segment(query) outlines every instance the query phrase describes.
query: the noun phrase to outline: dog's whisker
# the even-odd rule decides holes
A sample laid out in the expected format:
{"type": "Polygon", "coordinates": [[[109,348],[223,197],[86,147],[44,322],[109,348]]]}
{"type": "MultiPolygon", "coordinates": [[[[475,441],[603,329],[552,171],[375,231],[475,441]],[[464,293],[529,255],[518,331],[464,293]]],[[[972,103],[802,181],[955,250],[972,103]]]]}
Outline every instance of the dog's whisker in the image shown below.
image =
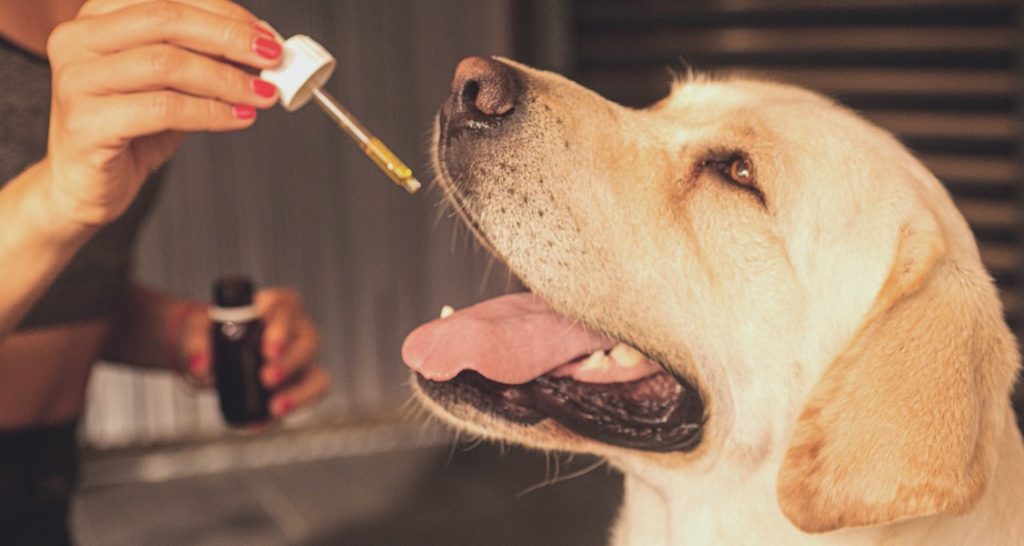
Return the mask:
{"type": "Polygon", "coordinates": [[[563,476],[557,476],[553,479],[546,479],[523,490],[516,495],[516,499],[549,486],[584,476],[592,472],[608,462],[604,459],[599,459],[581,470],[568,473],[563,476]]]}
{"type": "Polygon", "coordinates": [[[460,451],[464,453],[471,451],[480,446],[484,442],[485,438],[481,436],[477,436],[463,443],[462,449],[460,451]]]}
{"type": "Polygon", "coordinates": [[[551,479],[551,464],[550,460],[551,452],[547,450],[544,451],[545,466],[544,479],[544,483],[551,479]]]}
{"type": "Polygon", "coordinates": [[[436,230],[440,225],[443,219],[452,217],[453,211],[451,213],[446,200],[442,199],[435,205],[436,213],[431,229],[436,230]]]}
{"type": "Polygon", "coordinates": [[[449,253],[453,254],[456,252],[457,236],[459,229],[459,225],[456,221],[451,224],[451,234],[449,248],[449,253]]]}
{"type": "Polygon", "coordinates": [[[492,254],[489,253],[482,277],[477,289],[477,292],[480,296],[484,293],[494,266],[496,259],[492,254]]]}
{"type": "Polygon", "coordinates": [[[453,462],[457,447],[461,440],[461,436],[462,432],[460,429],[456,429],[453,437],[451,443],[446,460],[445,464],[445,468],[449,468],[453,462]]]}
{"type": "Polygon", "coordinates": [[[513,282],[513,275],[510,269],[506,268],[505,271],[506,276],[505,283],[505,287],[504,291],[507,292],[511,291],[513,282]]]}

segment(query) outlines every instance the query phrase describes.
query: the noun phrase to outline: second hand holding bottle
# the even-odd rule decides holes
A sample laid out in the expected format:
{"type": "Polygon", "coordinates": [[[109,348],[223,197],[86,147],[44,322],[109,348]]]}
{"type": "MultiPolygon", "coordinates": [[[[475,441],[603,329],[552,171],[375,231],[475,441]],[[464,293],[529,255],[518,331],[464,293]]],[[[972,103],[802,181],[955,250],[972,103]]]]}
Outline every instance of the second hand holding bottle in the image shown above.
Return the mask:
{"type": "Polygon", "coordinates": [[[366,155],[394,182],[410,193],[414,193],[422,186],[408,167],[378,139],[371,134],[360,122],[323,88],[333,73],[336,63],[332,55],[310,37],[303,35],[296,35],[283,42],[282,62],[277,68],[262,70],[261,78],[274,84],[279,89],[281,105],[288,111],[294,111],[312,100],[340,126],[349,136],[355,140],[366,155]]]}

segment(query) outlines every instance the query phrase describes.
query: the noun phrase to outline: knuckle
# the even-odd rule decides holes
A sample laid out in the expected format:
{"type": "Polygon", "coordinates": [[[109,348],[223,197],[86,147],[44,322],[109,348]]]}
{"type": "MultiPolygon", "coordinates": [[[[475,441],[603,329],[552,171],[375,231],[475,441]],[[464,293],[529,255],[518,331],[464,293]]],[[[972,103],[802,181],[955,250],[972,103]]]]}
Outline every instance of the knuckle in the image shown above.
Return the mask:
{"type": "Polygon", "coordinates": [[[86,17],[93,16],[100,13],[100,8],[104,2],[101,0],[86,0],[79,11],[78,14],[79,17],[86,17]]]}
{"type": "Polygon", "coordinates": [[[149,67],[154,73],[164,75],[174,75],[180,71],[184,63],[184,55],[177,49],[172,46],[166,45],[159,45],[151,48],[146,54],[146,62],[149,67]]]}
{"type": "Polygon", "coordinates": [[[157,119],[167,121],[172,120],[181,113],[184,107],[182,98],[174,93],[166,92],[154,93],[150,101],[150,110],[153,116],[157,119]]]}
{"type": "Polygon", "coordinates": [[[91,122],[88,113],[88,109],[77,108],[73,106],[65,109],[63,119],[63,124],[64,132],[73,138],[77,135],[89,134],[91,122]]]}
{"type": "Polygon", "coordinates": [[[53,78],[53,94],[56,101],[62,105],[66,105],[73,101],[76,94],[77,86],[79,79],[79,75],[75,69],[70,66],[66,66],[54,71],[53,78]]]}
{"type": "Polygon", "coordinates": [[[72,34],[72,22],[65,22],[56,26],[47,39],[46,48],[47,55],[52,64],[58,62],[62,56],[63,52],[67,50],[70,38],[70,34],[72,34]]]}
{"type": "Polygon", "coordinates": [[[157,28],[163,28],[174,25],[180,21],[184,14],[184,7],[172,1],[163,0],[144,5],[145,15],[150,25],[157,28]]]}
{"type": "Polygon", "coordinates": [[[224,46],[228,47],[237,46],[240,44],[247,46],[251,33],[250,27],[237,22],[226,23],[221,32],[221,39],[224,46]]]}
{"type": "Polygon", "coordinates": [[[212,2],[217,4],[218,10],[223,12],[226,15],[234,19],[245,22],[250,21],[254,21],[257,19],[255,15],[247,9],[240,5],[232,1],[226,0],[212,0],[212,2]]]}
{"type": "Polygon", "coordinates": [[[223,67],[219,67],[215,72],[218,84],[228,96],[232,96],[238,94],[244,90],[247,86],[242,72],[233,68],[223,67]]]}
{"type": "Polygon", "coordinates": [[[211,127],[218,122],[223,120],[225,117],[224,107],[219,103],[213,100],[203,100],[203,110],[205,119],[207,119],[211,127]]]}

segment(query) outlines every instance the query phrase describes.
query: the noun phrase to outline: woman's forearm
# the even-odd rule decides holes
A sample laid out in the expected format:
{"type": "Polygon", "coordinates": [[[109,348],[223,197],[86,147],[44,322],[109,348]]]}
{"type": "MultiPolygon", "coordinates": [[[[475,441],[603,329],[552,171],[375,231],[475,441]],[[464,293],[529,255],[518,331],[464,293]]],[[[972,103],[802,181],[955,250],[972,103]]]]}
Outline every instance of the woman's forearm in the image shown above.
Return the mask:
{"type": "Polygon", "coordinates": [[[45,160],[34,165],[7,183],[0,191],[0,340],[7,336],[54,280],[84,243],[95,233],[97,227],[84,225],[54,214],[47,193],[49,170],[45,160]]]}
{"type": "Polygon", "coordinates": [[[206,303],[202,302],[179,299],[133,282],[115,319],[109,342],[102,356],[105,360],[137,366],[156,368],[178,368],[184,365],[177,340],[186,320],[205,320],[206,303]]]}

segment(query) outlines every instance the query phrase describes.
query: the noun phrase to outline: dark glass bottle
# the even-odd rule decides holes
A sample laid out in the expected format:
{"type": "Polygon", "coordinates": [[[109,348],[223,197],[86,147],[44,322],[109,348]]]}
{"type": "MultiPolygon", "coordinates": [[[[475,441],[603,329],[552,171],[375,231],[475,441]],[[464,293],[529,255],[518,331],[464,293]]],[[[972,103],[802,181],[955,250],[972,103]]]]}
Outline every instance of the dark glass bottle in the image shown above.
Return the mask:
{"type": "Polygon", "coordinates": [[[220,278],[214,285],[213,292],[214,305],[210,310],[213,363],[213,369],[222,413],[229,426],[245,426],[266,421],[269,417],[268,405],[269,393],[260,380],[260,373],[263,366],[261,347],[263,323],[253,304],[253,283],[246,276],[220,278]]]}

